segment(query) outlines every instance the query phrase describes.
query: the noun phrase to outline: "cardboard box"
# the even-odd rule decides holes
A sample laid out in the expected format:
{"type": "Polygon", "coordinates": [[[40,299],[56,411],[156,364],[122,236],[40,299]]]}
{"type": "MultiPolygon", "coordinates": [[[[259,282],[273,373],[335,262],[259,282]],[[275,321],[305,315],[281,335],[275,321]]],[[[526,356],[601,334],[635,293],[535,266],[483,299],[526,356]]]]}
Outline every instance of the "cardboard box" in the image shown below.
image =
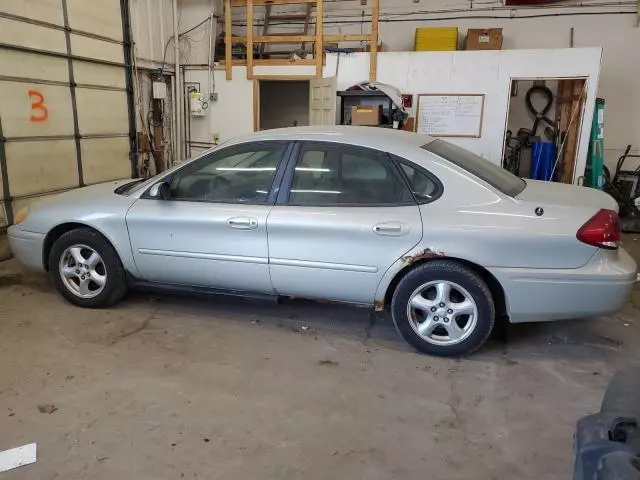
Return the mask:
{"type": "Polygon", "coordinates": [[[492,28],[488,29],[468,29],[465,44],[465,50],[501,50],[503,41],[502,28],[492,28]]]}
{"type": "Polygon", "coordinates": [[[378,104],[377,106],[352,106],[352,125],[369,126],[376,126],[380,125],[381,121],[381,108],[378,104]]]}

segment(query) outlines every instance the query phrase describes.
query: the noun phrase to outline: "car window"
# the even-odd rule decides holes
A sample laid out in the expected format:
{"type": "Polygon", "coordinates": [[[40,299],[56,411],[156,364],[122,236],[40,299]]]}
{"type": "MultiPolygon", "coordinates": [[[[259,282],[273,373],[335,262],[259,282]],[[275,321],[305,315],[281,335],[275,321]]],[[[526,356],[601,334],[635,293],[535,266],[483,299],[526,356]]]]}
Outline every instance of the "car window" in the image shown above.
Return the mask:
{"type": "Polygon", "coordinates": [[[287,146],[285,142],[262,142],[254,144],[241,145],[214,152],[175,172],[171,177],[170,184],[171,198],[175,200],[196,201],[204,201],[224,203],[262,203],[266,202],[279,164],[287,146]]]}
{"type": "Polygon", "coordinates": [[[494,187],[501,192],[509,196],[514,197],[520,193],[525,189],[526,185],[525,181],[497,165],[485,159],[480,156],[465,149],[439,139],[438,139],[420,147],[451,162],[494,187]]]}
{"type": "Polygon", "coordinates": [[[385,153],[369,149],[333,144],[304,144],[294,171],[288,203],[299,205],[391,205],[400,203],[403,191],[403,187],[388,160],[385,153]]]}
{"type": "Polygon", "coordinates": [[[376,162],[365,156],[355,154],[343,153],[343,159],[342,178],[351,181],[361,181],[365,182],[374,181],[383,181],[388,177],[388,173],[383,162],[376,162]]]}
{"type": "Polygon", "coordinates": [[[399,164],[406,176],[414,196],[419,203],[426,203],[433,200],[439,196],[441,191],[441,186],[436,180],[420,170],[406,163],[402,162],[399,164]]]}

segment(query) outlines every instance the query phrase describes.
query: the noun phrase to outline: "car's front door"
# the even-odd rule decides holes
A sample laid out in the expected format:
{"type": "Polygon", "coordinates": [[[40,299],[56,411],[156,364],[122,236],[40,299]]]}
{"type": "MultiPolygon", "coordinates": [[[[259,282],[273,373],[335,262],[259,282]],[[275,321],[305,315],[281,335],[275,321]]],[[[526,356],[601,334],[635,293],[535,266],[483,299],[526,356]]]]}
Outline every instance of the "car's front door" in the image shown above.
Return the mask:
{"type": "Polygon", "coordinates": [[[285,295],[330,299],[360,303],[372,303],[376,289],[384,273],[392,264],[416,245],[422,237],[422,222],[419,209],[402,175],[386,153],[361,147],[325,142],[305,142],[296,146],[297,158],[288,166],[278,201],[267,219],[271,279],[276,292],[285,295]]]}
{"type": "Polygon", "coordinates": [[[147,281],[259,292],[273,292],[269,277],[266,220],[275,200],[276,174],[283,158],[290,147],[288,142],[269,141],[246,143],[217,150],[172,173],[166,180],[170,185],[170,198],[165,200],[153,198],[146,194],[132,206],[127,215],[127,223],[134,257],[140,276],[147,281]]]}

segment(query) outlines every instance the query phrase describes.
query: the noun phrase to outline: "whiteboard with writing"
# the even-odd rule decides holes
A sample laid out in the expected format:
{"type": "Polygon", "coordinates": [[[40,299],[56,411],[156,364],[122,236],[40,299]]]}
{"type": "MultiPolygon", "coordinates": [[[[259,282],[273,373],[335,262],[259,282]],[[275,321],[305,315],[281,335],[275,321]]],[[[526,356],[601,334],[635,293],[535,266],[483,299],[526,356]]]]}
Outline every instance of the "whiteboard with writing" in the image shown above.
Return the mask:
{"type": "Polygon", "coordinates": [[[482,132],[482,125],[484,98],[484,94],[419,94],[416,117],[416,132],[436,136],[467,137],[480,137],[482,132]]]}

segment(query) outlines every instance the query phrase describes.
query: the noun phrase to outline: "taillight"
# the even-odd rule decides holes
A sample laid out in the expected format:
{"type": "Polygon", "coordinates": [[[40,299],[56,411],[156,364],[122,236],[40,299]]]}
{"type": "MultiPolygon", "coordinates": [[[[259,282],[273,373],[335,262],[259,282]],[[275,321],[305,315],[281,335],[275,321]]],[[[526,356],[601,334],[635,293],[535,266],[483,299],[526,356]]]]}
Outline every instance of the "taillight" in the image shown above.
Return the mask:
{"type": "Polygon", "coordinates": [[[620,224],[618,214],[614,211],[605,209],[601,209],[582,226],[578,231],[576,236],[579,241],[591,245],[601,248],[614,250],[619,247],[621,236],[620,224]]]}

